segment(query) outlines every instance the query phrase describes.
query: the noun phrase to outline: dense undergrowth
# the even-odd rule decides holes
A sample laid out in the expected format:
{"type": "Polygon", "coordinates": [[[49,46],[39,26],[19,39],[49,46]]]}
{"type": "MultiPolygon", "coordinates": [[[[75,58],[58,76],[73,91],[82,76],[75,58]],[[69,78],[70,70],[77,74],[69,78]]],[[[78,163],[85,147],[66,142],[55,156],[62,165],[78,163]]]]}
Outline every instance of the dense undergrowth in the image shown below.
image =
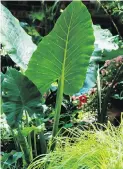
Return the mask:
{"type": "Polygon", "coordinates": [[[83,131],[77,128],[73,129],[68,129],[67,131],[69,134],[69,138],[68,136],[64,137],[57,137],[57,143],[56,150],[47,154],[44,158],[38,157],[36,161],[31,164],[28,168],[29,169],[122,169],[123,167],[123,121],[120,126],[116,128],[109,123],[108,126],[104,126],[104,131],[100,130],[93,126],[91,126],[93,130],[83,131]]]}

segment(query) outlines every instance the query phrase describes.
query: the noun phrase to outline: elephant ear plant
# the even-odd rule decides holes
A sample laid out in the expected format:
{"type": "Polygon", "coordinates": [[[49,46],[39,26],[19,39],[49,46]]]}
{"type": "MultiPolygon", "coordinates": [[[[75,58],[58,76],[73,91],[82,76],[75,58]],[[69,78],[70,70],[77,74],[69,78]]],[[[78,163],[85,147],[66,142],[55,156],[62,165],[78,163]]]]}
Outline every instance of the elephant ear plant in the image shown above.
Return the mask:
{"type": "MultiPolygon", "coordinates": [[[[46,92],[50,86],[52,82],[58,81],[58,86],[56,103],[55,110],[55,116],[52,136],[55,137],[58,131],[58,127],[60,115],[61,105],[63,97],[63,93],[69,95],[71,95],[79,91],[84,82],[89,60],[93,50],[94,38],[91,18],[89,13],[87,9],[83,3],[79,1],[73,1],[63,12],[57,21],[52,31],[45,37],[43,39],[39,44],[36,51],[34,52],[28,65],[28,68],[26,72],[27,77],[37,86],[40,91],[46,92]]],[[[55,144],[50,148],[53,150],[55,144]]]]}
{"type": "MultiPolygon", "coordinates": [[[[3,105],[2,103],[3,112],[5,113],[7,121],[9,125],[14,136],[15,142],[15,143],[19,144],[20,148],[23,153],[23,167],[27,167],[30,162],[32,161],[33,157],[31,141],[31,137],[29,131],[26,135],[26,138],[23,134],[25,130],[32,130],[29,126],[29,124],[28,117],[35,113],[41,114],[43,112],[41,102],[41,95],[37,88],[27,77],[16,70],[11,68],[9,68],[6,73],[2,77],[2,97],[3,105]],[[29,128],[24,128],[22,124],[22,119],[24,112],[26,115],[26,126],[29,128]],[[16,131],[16,137],[15,134],[15,129],[16,131]],[[28,140],[27,138],[28,135],[28,140]]],[[[33,127],[33,130],[37,129],[35,126],[35,128],[33,127]]],[[[44,143],[42,146],[45,147],[44,143]]]]}

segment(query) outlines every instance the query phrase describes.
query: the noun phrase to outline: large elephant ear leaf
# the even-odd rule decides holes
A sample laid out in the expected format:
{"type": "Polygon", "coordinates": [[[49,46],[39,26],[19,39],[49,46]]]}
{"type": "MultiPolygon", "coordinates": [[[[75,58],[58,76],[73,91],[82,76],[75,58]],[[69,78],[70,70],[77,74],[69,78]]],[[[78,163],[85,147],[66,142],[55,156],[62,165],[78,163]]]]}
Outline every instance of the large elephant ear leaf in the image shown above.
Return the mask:
{"type": "Polygon", "coordinates": [[[37,50],[33,54],[28,66],[26,73],[27,76],[37,85],[38,89],[44,92],[50,87],[51,83],[57,80],[62,81],[63,89],[64,94],[72,94],[77,92],[82,87],[85,77],[89,61],[91,55],[93,50],[94,38],[91,18],[89,13],[87,9],[84,4],[79,1],[73,1],[63,12],[57,21],[53,29],[50,34],[45,37],[39,44],[37,50]]]}
{"type": "Polygon", "coordinates": [[[28,35],[23,29],[20,25],[18,20],[13,16],[9,10],[0,3],[0,24],[1,22],[0,31],[0,43],[4,46],[4,50],[8,53],[12,60],[18,65],[25,70],[27,67],[27,65],[31,57],[33,52],[36,50],[36,46],[32,41],[31,36],[28,35]]]}
{"type": "Polygon", "coordinates": [[[33,113],[42,113],[41,99],[41,95],[37,88],[27,77],[23,75],[15,69],[9,68],[6,73],[3,80],[2,85],[2,95],[3,103],[2,108],[3,106],[3,111],[6,115],[8,124],[13,128],[16,128],[21,120],[22,120],[22,117],[24,110],[28,112],[30,116],[33,113]]]}

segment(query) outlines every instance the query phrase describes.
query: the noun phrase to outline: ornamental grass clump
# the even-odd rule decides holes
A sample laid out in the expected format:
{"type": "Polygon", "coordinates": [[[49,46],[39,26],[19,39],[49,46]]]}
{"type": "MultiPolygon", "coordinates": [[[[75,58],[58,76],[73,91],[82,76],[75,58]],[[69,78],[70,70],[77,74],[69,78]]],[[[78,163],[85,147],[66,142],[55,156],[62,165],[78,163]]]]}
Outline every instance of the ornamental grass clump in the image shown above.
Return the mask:
{"type": "Polygon", "coordinates": [[[116,128],[109,123],[108,127],[104,126],[105,130],[104,131],[97,129],[93,126],[93,130],[87,131],[83,131],[77,128],[73,129],[67,129],[67,133],[68,131],[72,137],[58,137],[57,140],[57,144],[56,149],[52,152],[51,152],[44,157],[42,158],[38,157],[32,164],[31,163],[28,169],[123,169],[123,121],[120,126],[116,128]]]}

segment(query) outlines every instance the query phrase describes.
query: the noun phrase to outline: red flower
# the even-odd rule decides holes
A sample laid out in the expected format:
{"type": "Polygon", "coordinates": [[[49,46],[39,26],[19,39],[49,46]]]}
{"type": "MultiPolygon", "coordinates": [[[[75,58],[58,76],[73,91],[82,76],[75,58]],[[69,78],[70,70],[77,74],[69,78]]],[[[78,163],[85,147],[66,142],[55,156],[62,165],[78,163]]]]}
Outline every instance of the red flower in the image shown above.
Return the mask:
{"type": "Polygon", "coordinates": [[[75,97],[77,96],[72,96],[72,101],[78,100],[79,101],[78,108],[81,108],[83,104],[87,103],[87,96],[83,94],[84,95],[79,96],[75,97]]]}
{"type": "Polygon", "coordinates": [[[82,95],[80,96],[79,97],[79,101],[83,103],[87,103],[87,96],[86,95],[82,95]]]}
{"type": "Polygon", "coordinates": [[[80,109],[82,105],[86,103],[87,103],[87,96],[86,95],[82,95],[78,97],[79,101],[78,109],[79,107],[80,109]]]}

